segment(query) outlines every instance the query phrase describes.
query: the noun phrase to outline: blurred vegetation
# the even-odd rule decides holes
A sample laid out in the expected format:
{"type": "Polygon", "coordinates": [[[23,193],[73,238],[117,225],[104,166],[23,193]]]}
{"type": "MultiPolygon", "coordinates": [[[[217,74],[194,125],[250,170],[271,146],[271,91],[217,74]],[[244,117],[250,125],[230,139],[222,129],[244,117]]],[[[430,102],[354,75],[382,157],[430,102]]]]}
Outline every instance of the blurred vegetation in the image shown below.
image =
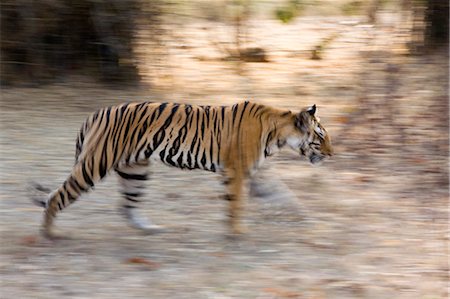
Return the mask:
{"type": "Polygon", "coordinates": [[[280,7],[279,7],[275,10],[275,14],[277,19],[284,23],[287,23],[291,21],[296,17],[300,15],[305,8],[306,3],[304,2],[306,1],[298,0],[289,0],[284,6],[280,7]]]}
{"type": "Polygon", "coordinates": [[[445,0],[428,0],[426,3],[425,24],[426,23],[425,29],[424,40],[425,46],[432,47],[437,45],[448,44],[449,40],[449,1],[445,0]]]}
{"type": "MultiPolygon", "coordinates": [[[[196,1],[190,2],[170,0],[145,1],[141,0],[80,0],[76,1],[61,0],[30,1],[26,0],[6,0],[1,2],[1,85],[28,84],[41,84],[64,79],[66,75],[81,74],[106,82],[139,83],[138,58],[135,50],[136,36],[143,40],[153,49],[152,59],[157,60],[168,52],[165,48],[166,37],[176,30],[176,19],[187,16],[224,24],[229,28],[229,36],[221,37],[214,35],[210,42],[221,52],[224,61],[261,62],[268,62],[267,52],[271,50],[247,42],[252,40],[249,30],[249,22],[263,7],[271,11],[271,16],[283,23],[288,23],[299,17],[308,9],[320,7],[326,0],[286,0],[281,2],[249,0],[196,1]],[[233,43],[227,43],[231,39],[233,43]]],[[[447,0],[403,0],[399,3],[403,12],[412,15],[412,23],[410,47],[413,53],[419,54],[440,45],[448,45],[448,12],[449,4],[447,0]]],[[[377,12],[387,5],[392,5],[393,1],[379,0],[363,1],[359,0],[339,1],[340,12],[346,15],[366,14],[368,23],[376,24],[377,12]]],[[[326,38],[322,42],[313,49],[312,59],[320,59],[330,39],[326,38]]]]}
{"type": "Polygon", "coordinates": [[[157,19],[152,14],[159,14],[157,0],[143,6],[139,0],[111,0],[107,1],[91,0],[62,0],[34,1],[6,0],[1,2],[1,55],[2,85],[21,82],[44,83],[53,81],[68,73],[88,74],[104,81],[139,81],[133,49],[134,38],[138,22],[144,21],[150,25],[157,19]]]}
{"type": "Polygon", "coordinates": [[[341,8],[344,15],[354,15],[361,12],[364,5],[364,1],[358,0],[353,0],[355,1],[351,1],[344,4],[341,8]]]}

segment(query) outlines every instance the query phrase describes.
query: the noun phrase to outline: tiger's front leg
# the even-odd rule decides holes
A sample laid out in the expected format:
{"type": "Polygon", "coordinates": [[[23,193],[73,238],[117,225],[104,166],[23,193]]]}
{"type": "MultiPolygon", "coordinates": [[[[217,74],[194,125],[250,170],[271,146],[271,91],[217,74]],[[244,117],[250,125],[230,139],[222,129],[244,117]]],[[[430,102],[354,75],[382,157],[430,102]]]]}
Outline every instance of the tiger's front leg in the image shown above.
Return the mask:
{"type": "Polygon", "coordinates": [[[240,176],[228,176],[225,181],[225,185],[227,186],[227,193],[224,198],[229,202],[229,219],[228,219],[231,231],[233,234],[238,235],[245,233],[246,229],[241,225],[240,221],[242,206],[242,196],[244,179],[240,176]]]}
{"type": "Polygon", "coordinates": [[[149,163],[147,161],[128,165],[123,165],[115,169],[119,177],[120,191],[122,194],[122,199],[120,207],[120,212],[127,220],[130,226],[141,230],[149,234],[161,232],[164,231],[162,227],[151,223],[150,220],[139,213],[140,198],[144,195],[145,184],[148,178],[149,173],[148,168],[149,163]]]}

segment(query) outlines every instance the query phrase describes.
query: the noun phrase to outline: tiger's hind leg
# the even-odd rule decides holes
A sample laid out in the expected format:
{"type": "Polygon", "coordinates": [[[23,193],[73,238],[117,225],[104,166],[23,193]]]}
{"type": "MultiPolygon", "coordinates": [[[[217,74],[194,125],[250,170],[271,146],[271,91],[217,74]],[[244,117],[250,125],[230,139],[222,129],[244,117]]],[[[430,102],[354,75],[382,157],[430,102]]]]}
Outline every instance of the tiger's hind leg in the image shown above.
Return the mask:
{"type": "Polygon", "coordinates": [[[121,213],[132,227],[142,230],[147,233],[155,233],[163,231],[162,227],[153,224],[145,217],[141,215],[138,211],[140,200],[144,193],[145,184],[149,174],[148,167],[149,162],[142,162],[129,165],[123,165],[115,169],[119,177],[120,191],[122,195],[122,199],[119,208],[121,213]]]}
{"type": "MultiPolygon", "coordinates": [[[[90,190],[107,172],[96,172],[92,170],[91,160],[83,160],[75,164],[69,176],[60,187],[49,194],[46,199],[40,200],[32,200],[37,204],[45,208],[45,213],[42,231],[44,235],[49,238],[57,238],[52,232],[53,223],[57,213],[61,211],[74,202],[84,193],[90,190]]],[[[34,188],[42,193],[49,190],[36,185],[34,188]]]]}

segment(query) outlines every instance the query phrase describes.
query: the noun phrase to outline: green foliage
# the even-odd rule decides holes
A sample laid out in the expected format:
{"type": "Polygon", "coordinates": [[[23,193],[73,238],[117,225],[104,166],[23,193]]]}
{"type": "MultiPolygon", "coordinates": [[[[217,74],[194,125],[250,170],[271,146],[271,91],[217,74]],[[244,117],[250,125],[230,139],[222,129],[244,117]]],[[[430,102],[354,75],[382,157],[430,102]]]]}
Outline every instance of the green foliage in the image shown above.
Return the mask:
{"type": "Polygon", "coordinates": [[[299,16],[304,9],[305,7],[305,2],[301,0],[289,0],[285,5],[280,7],[276,8],[275,13],[275,17],[283,23],[287,23],[291,21],[296,17],[299,16]]]}
{"type": "Polygon", "coordinates": [[[279,8],[275,10],[276,17],[277,19],[284,23],[287,23],[291,21],[294,17],[294,13],[292,10],[284,8],[279,8]]]}
{"type": "Polygon", "coordinates": [[[354,0],[352,1],[351,1],[342,5],[341,9],[344,15],[354,15],[359,13],[362,11],[364,3],[364,1],[360,0],[354,0]]]}

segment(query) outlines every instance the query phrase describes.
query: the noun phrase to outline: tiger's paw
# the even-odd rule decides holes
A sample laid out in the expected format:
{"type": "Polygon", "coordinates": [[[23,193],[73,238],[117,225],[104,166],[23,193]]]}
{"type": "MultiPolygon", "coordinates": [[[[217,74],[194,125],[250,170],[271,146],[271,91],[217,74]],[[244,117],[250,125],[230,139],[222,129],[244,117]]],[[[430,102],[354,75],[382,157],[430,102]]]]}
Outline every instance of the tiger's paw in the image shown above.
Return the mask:
{"type": "Polygon", "coordinates": [[[120,213],[127,219],[128,223],[130,226],[139,230],[146,234],[155,234],[164,232],[167,230],[163,227],[158,225],[152,224],[149,220],[138,213],[135,208],[121,207],[120,209],[120,213]]]}
{"type": "Polygon", "coordinates": [[[238,226],[236,226],[232,228],[232,230],[233,234],[238,235],[242,235],[247,233],[248,231],[249,230],[245,227],[240,225],[238,226]]]}
{"type": "Polygon", "coordinates": [[[235,241],[242,240],[245,236],[245,232],[244,234],[243,230],[235,231],[233,230],[225,235],[225,238],[229,240],[235,241]]]}
{"type": "Polygon", "coordinates": [[[41,235],[48,240],[54,241],[61,240],[66,240],[71,239],[67,236],[64,236],[54,233],[51,229],[43,227],[41,230],[41,235]]]}
{"type": "Polygon", "coordinates": [[[134,228],[139,229],[142,233],[147,234],[149,235],[162,233],[167,232],[167,229],[165,227],[157,225],[152,224],[149,224],[145,225],[133,226],[134,228]]]}
{"type": "Polygon", "coordinates": [[[228,239],[239,239],[243,237],[248,231],[247,227],[242,225],[234,224],[232,225],[231,226],[231,230],[229,234],[227,236],[228,239]]]}

